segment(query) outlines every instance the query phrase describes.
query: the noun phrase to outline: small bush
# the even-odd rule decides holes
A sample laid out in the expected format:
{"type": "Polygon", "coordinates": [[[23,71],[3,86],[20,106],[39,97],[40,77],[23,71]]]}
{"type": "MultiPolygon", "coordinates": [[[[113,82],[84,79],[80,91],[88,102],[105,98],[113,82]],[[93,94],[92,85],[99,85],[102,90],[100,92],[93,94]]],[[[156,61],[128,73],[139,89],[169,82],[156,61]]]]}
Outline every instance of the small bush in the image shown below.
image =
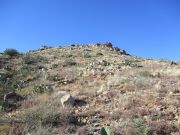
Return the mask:
{"type": "Polygon", "coordinates": [[[152,74],[148,71],[142,71],[138,73],[139,76],[144,77],[152,77],[152,74]]]}
{"type": "Polygon", "coordinates": [[[37,62],[37,58],[33,57],[29,55],[25,55],[22,60],[22,63],[25,64],[33,64],[37,62]]]}
{"type": "Polygon", "coordinates": [[[137,67],[142,67],[140,66],[136,63],[133,61],[129,60],[125,60],[122,64],[124,66],[137,67]]]}
{"type": "Polygon", "coordinates": [[[97,46],[101,46],[101,44],[99,43],[94,44],[97,46]]]}
{"type": "Polygon", "coordinates": [[[112,48],[113,47],[112,43],[108,42],[106,42],[102,45],[109,48],[112,48]]]}
{"type": "Polygon", "coordinates": [[[52,67],[52,69],[54,69],[58,67],[58,64],[53,64],[52,67]]]}
{"type": "Polygon", "coordinates": [[[149,126],[144,123],[141,119],[134,119],[133,123],[134,121],[134,127],[136,130],[137,135],[148,135],[150,130],[149,126]]]}
{"type": "Polygon", "coordinates": [[[31,135],[52,135],[52,130],[51,132],[52,129],[51,128],[43,127],[39,127],[37,130],[29,133],[31,135]]]}
{"type": "Polygon", "coordinates": [[[107,127],[103,127],[100,132],[101,134],[102,135],[112,135],[112,133],[111,129],[107,127]]]}
{"type": "MultiPolygon", "coordinates": [[[[62,108],[61,103],[59,98],[54,98],[56,99],[50,99],[45,102],[46,103],[42,103],[35,109],[29,109],[27,110],[20,116],[23,121],[23,122],[26,126],[27,130],[29,133],[34,132],[40,132],[39,129],[40,128],[52,127],[59,126],[59,127],[64,125],[67,126],[71,124],[76,124],[76,119],[73,115],[70,110],[70,108],[62,108]],[[73,118],[75,119],[72,119],[73,118]]],[[[43,129],[42,132],[44,131],[43,129]]]]}
{"type": "Polygon", "coordinates": [[[15,49],[6,49],[4,52],[4,54],[12,57],[12,56],[16,56],[20,53],[15,49]]]}
{"type": "Polygon", "coordinates": [[[92,56],[88,54],[86,54],[85,53],[84,58],[91,58],[92,56]]]}
{"type": "Polygon", "coordinates": [[[72,48],[73,47],[77,46],[75,44],[71,44],[72,48]]]}
{"type": "Polygon", "coordinates": [[[105,66],[109,66],[111,63],[105,60],[103,60],[100,64],[100,65],[105,66]]]}
{"type": "Polygon", "coordinates": [[[48,75],[46,79],[50,81],[59,81],[60,80],[58,76],[59,75],[48,75]]]}
{"type": "Polygon", "coordinates": [[[42,84],[40,85],[35,85],[33,91],[34,94],[43,93],[47,92],[51,92],[52,91],[51,87],[50,87],[47,85],[42,84]]]}
{"type": "Polygon", "coordinates": [[[5,83],[7,79],[7,75],[3,73],[0,73],[0,83],[4,84],[5,83]]]}
{"type": "Polygon", "coordinates": [[[103,56],[103,54],[99,52],[95,55],[98,56],[103,56]]]}
{"type": "Polygon", "coordinates": [[[68,60],[64,61],[63,67],[64,66],[73,66],[77,64],[77,63],[71,60],[68,60]]]}

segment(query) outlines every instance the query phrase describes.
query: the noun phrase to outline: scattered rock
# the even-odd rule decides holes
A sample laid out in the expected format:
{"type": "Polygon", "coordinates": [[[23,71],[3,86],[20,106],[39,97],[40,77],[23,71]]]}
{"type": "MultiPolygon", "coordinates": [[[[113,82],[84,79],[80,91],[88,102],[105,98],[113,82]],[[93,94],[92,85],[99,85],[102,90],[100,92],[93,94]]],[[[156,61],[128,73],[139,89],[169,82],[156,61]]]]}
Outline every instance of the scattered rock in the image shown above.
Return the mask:
{"type": "Polygon", "coordinates": [[[62,96],[61,101],[62,106],[65,107],[67,105],[71,105],[72,107],[75,103],[75,99],[69,94],[65,94],[67,95],[62,96]]]}

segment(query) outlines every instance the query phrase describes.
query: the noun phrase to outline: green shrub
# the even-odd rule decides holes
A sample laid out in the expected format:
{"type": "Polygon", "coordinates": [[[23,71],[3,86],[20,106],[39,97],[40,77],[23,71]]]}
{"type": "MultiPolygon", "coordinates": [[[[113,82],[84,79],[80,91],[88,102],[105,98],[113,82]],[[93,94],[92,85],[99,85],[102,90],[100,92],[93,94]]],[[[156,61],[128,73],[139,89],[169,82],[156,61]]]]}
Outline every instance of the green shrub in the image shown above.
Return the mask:
{"type": "Polygon", "coordinates": [[[0,83],[3,83],[1,84],[5,83],[7,79],[7,75],[3,73],[0,73],[0,83]]]}
{"type": "Polygon", "coordinates": [[[16,56],[20,53],[15,49],[6,49],[4,52],[5,55],[12,56],[16,56]]]}
{"type": "Polygon", "coordinates": [[[51,87],[48,86],[50,85],[39,84],[41,85],[35,85],[33,89],[33,93],[36,94],[48,92],[51,92],[52,91],[51,87]]]}
{"type": "Polygon", "coordinates": [[[104,42],[106,43],[103,43],[103,46],[111,48],[113,47],[112,43],[108,42],[104,42]]]}
{"type": "Polygon", "coordinates": [[[100,64],[100,65],[105,66],[109,66],[110,64],[111,63],[105,60],[103,60],[100,64]]]}
{"type": "Polygon", "coordinates": [[[48,75],[46,79],[50,81],[59,81],[60,80],[58,76],[59,75],[48,75]]]}
{"type": "Polygon", "coordinates": [[[73,66],[77,64],[77,63],[71,60],[68,60],[64,61],[63,67],[64,66],[73,66]]]}
{"type": "Polygon", "coordinates": [[[84,58],[91,58],[92,56],[88,54],[84,54],[84,58]]]}
{"type": "Polygon", "coordinates": [[[148,71],[140,71],[142,72],[138,72],[138,75],[142,77],[152,77],[152,74],[148,71]]]}
{"type": "Polygon", "coordinates": [[[100,132],[101,134],[102,135],[112,135],[111,129],[107,127],[103,127],[100,132]]]}
{"type": "Polygon", "coordinates": [[[52,69],[54,69],[58,67],[58,64],[53,64],[52,67],[52,69]]]}
{"type": "Polygon", "coordinates": [[[22,59],[22,63],[25,64],[33,64],[37,62],[37,58],[33,57],[29,55],[25,55],[22,59]]]}
{"type": "Polygon", "coordinates": [[[21,89],[25,87],[25,83],[23,81],[16,80],[12,81],[12,82],[11,86],[12,84],[12,88],[17,89],[21,89]]]}
{"type": "Polygon", "coordinates": [[[148,134],[150,130],[149,126],[144,123],[143,120],[139,119],[134,119],[133,122],[134,123],[134,127],[136,130],[136,134],[139,135],[148,135],[148,134]]]}
{"type": "Polygon", "coordinates": [[[101,44],[99,43],[94,44],[97,46],[101,46],[101,44]]]}
{"type": "Polygon", "coordinates": [[[41,103],[36,109],[29,109],[24,112],[20,117],[23,121],[27,128],[29,133],[33,132],[37,132],[39,129],[40,128],[50,127],[59,126],[63,126],[63,125],[67,126],[71,124],[76,124],[76,119],[73,115],[70,110],[70,108],[62,108],[61,101],[60,103],[60,98],[56,98],[54,99],[50,99],[46,102],[45,103],[41,103]],[[74,121],[72,121],[72,118],[74,118],[74,121]]]}
{"type": "Polygon", "coordinates": [[[129,60],[125,60],[122,64],[124,66],[136,67],[140,67],[138,64],[133,61],[129,60]]]}
{"type": "Polygon", "coordinates": [[[27,135],[52,135],[52,131],[51,127],[42,127],[40,126],[37,130],[27,133],[27,135]]]}
{"type": "Polygon", "coordinates": [[[99,52],[95,54],[97,55],[95,56],[103,56],[103,54],[99,52]]]}

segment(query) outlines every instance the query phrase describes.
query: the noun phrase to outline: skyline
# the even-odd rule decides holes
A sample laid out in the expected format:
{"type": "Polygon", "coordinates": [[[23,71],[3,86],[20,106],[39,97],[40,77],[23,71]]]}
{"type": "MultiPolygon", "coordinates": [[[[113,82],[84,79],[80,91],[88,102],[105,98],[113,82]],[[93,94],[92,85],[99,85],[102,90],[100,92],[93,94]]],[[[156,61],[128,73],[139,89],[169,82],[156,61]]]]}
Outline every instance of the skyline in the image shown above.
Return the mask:
{"type": "Polygon", "coordinates": [[[125,50],[130,54],[140,57],[160,59],[161,58],[180,61],[180,2],[177,0],[154,0],[150,1],[140,0],[135,1],[131,0],[124,1],[122,0],[98,0],[100,1],[92,0],[86,0],[88,1],[78,0],[75,1],[71,0],[55,0],[51,1],[45,0],[33,0],[29,1],[17,0],[12,1],[8,0],[0,0],[0,50],[1,52],[7,48],[14,48],[21,52],[37,49],[42,45],[54,46],[76,44],[89,44],[98,42],[102,43],[107,41],[120,48],[125,50]]]}

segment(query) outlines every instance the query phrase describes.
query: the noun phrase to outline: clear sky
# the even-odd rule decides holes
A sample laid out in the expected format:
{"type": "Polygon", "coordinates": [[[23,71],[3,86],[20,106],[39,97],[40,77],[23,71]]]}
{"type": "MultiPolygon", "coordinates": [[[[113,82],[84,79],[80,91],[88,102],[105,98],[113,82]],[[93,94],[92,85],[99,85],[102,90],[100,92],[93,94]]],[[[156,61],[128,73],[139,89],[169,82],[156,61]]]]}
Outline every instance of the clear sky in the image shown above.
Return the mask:
{"type": "Polygon", "coordinates": [[[0,0],[0,52],[7,48],[14,48],[22,52],[29,50],[36,49],[45,44],[51,46],[56,46],[60,45],[92,43],[110,41],[115,45],[126,50],[128,53],[142,57],[155,58],[162,58],[180,61],[180,0],[0,0]]]}

